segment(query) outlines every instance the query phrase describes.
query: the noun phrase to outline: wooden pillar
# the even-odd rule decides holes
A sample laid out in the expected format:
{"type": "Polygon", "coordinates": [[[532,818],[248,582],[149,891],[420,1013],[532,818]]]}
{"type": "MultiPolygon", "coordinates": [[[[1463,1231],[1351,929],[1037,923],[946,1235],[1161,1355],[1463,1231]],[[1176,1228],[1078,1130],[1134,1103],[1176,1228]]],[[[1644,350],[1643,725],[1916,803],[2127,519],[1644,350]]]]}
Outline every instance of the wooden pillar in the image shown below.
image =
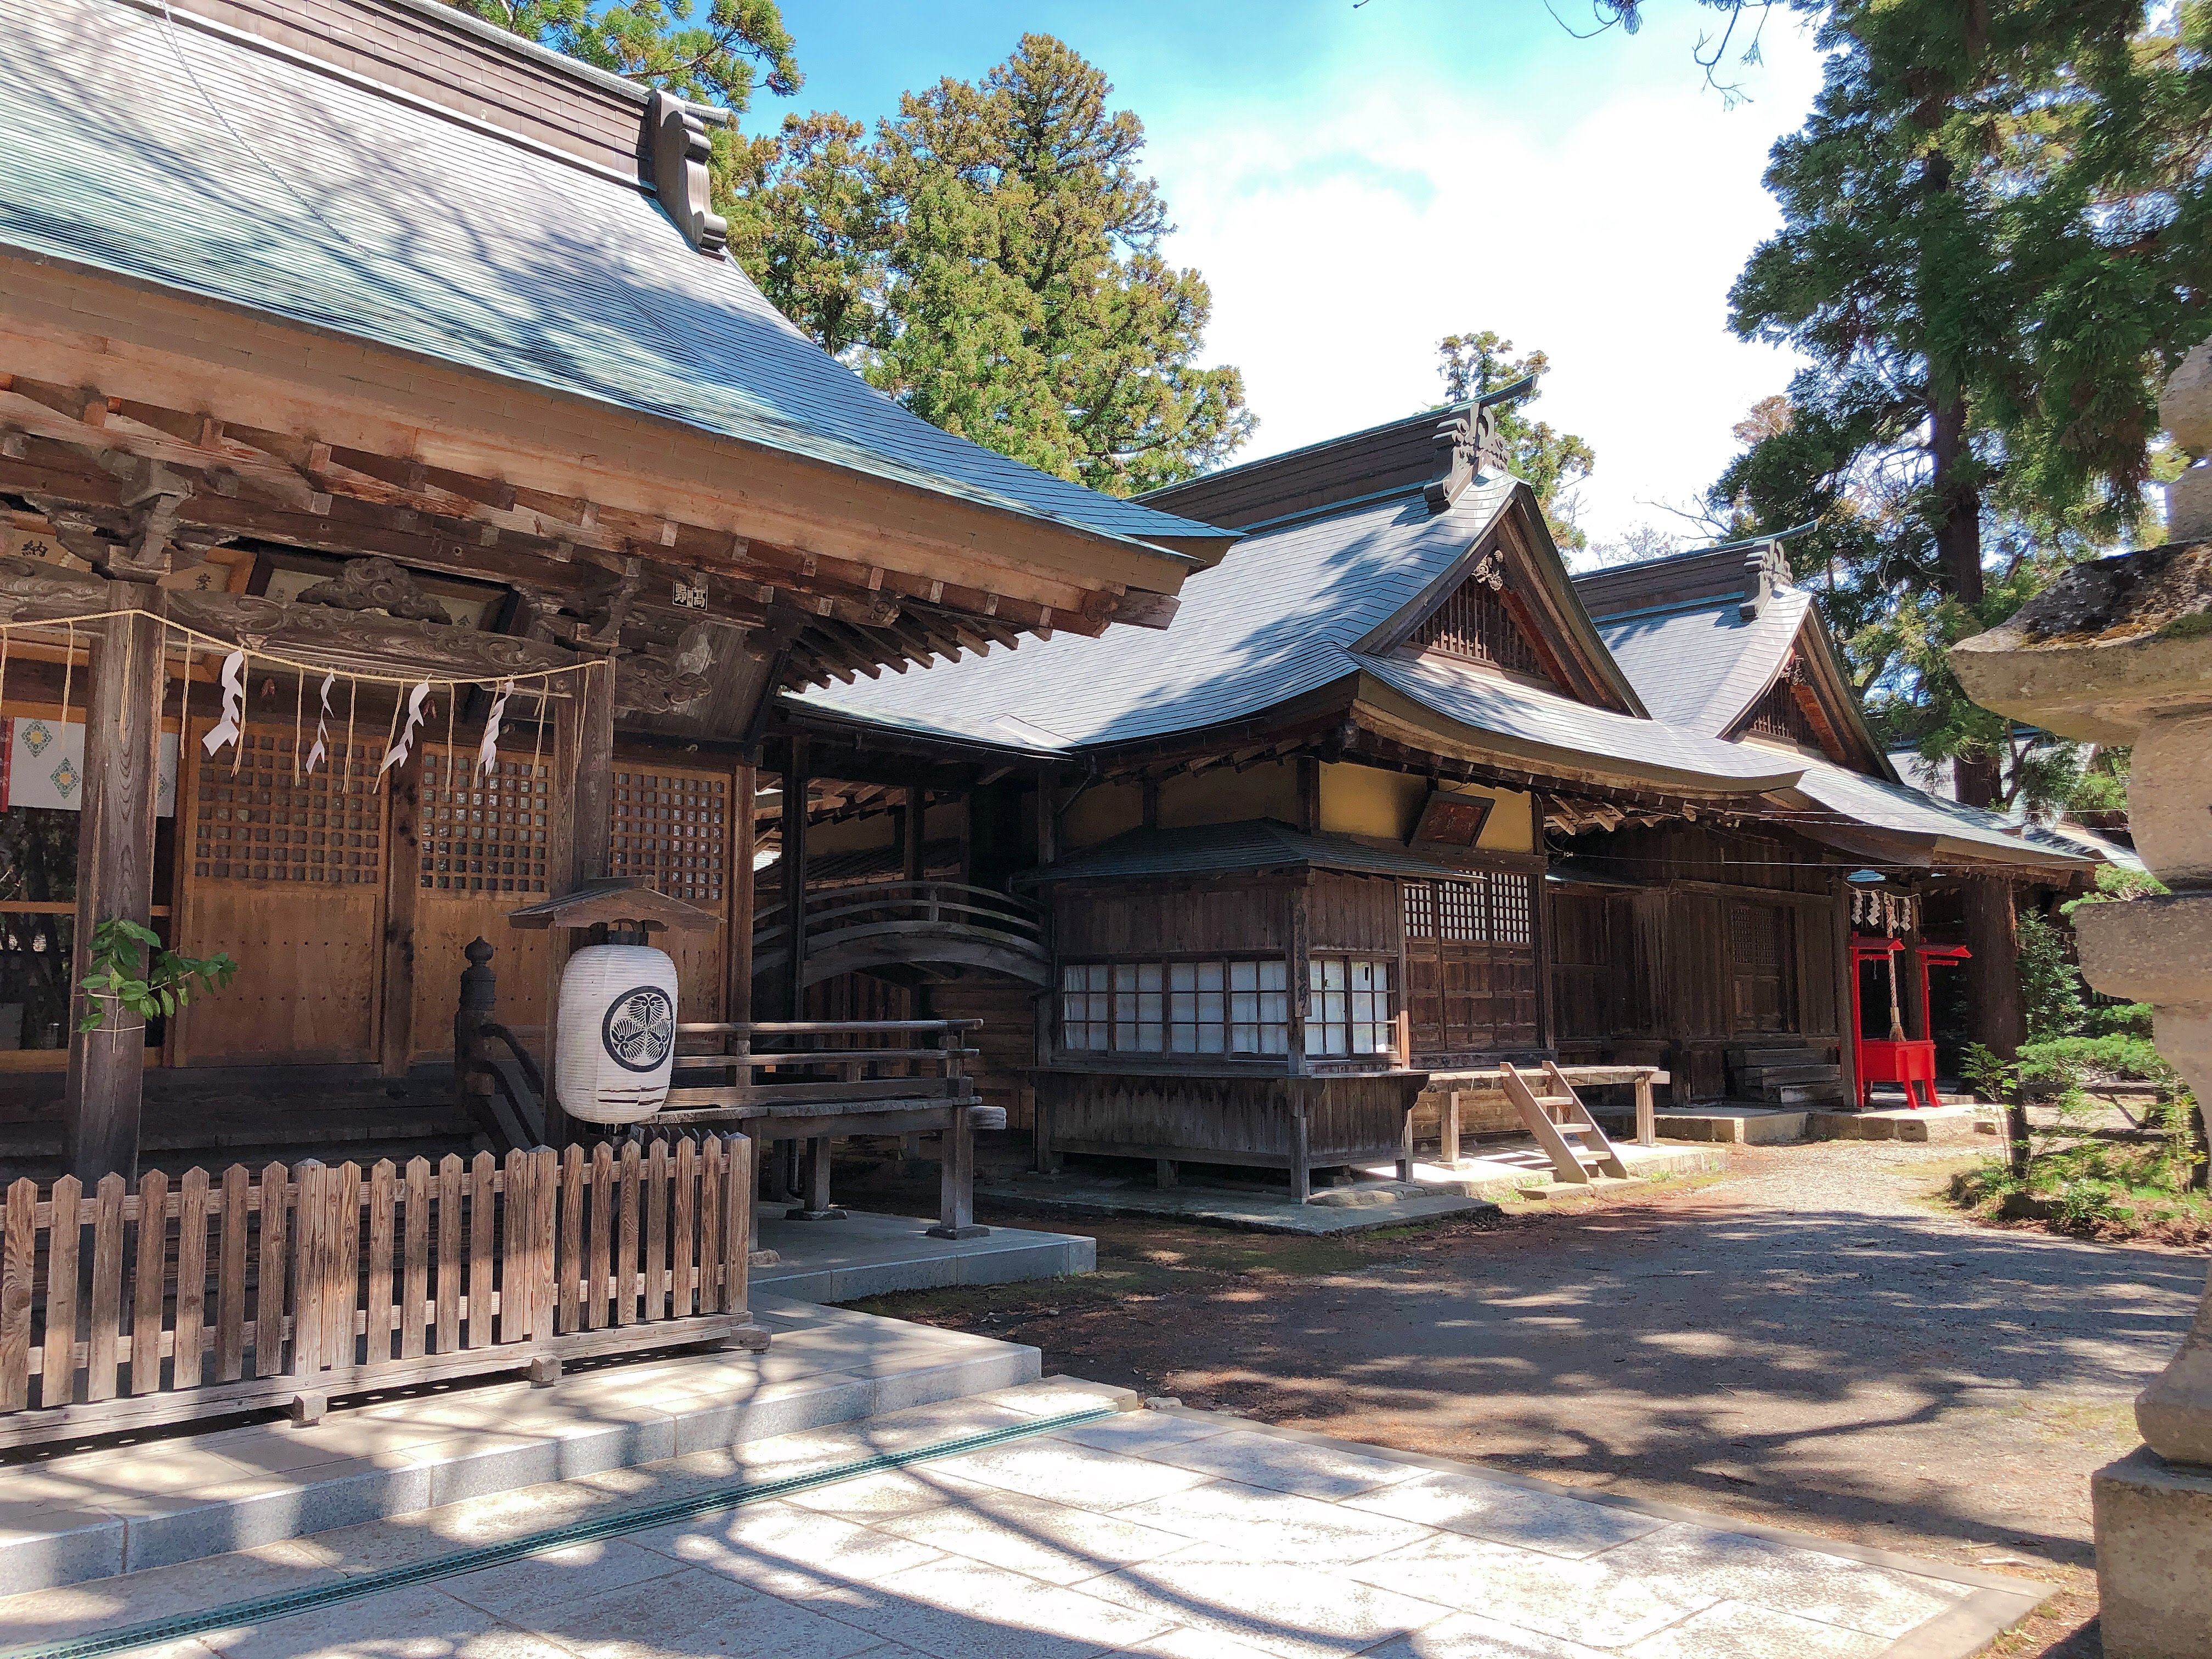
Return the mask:
{"type": "Polygon", "coordinates": [[[961,885],[968,885],[973,883],[975,799],[975,792],[971,788],[963,793],[960,800],[957,872],[955,878],[961,885]]]}
{"type": "Polygon", "coordinates": [[[1443,1091],[1439,1127],[1439,1161],[1448,1169],[1459,1162],[1462,1115],[1462,1091],[1454,1089],[1443,1091]]]}
{"type": "Polygon", "coordinates": [[[1911,902],[1911,923],[1904,936],[1898,992],[1904,1006],[1900,1013],[1908,1039],[1924,1040],[1929,1036],[1927,1002],[1926,963],[1919,951],[1925,939],[1921,927],[1921,909],[1916,894],[1911,902]]]}
{"type": "Polygon", "coordinates": [[[1861,1092],[1856,1069],[1856,1046],[1859,1027],[1857,965],[1850,947],[1853,929],[1851,919],[1852,890],[1849,881],[1839,877],[1830,921],[1830,948],[1838,961],[1835,979],[1836,1004],[1835,1018],[1838,1032],[1838,1068],[1845,1099],[1854,1109],[1861,1103],[1861,1092]]]}
{"type": "MultiPolygon", "coordinates": [[[[1962,880],[1966,945],[1972,954],[1966,963],[1968,1039],[1985,1045],[2002,1061],[2014,1060],[2026,1036],[2025,1012],[2017,962],[2015,899],[2012,882],[2000,877],[1972,876],[1962,880]]],[[[2029,1128],[2025,1106],[2014,1088],[2005,1103],[2008,1158],[2013,1175],[2024,1180],[2028,1170],[2029,1128]]]]}
{"type": "Polygon", "coordinates": [[[1968,877],[1962,882],[1967,948],[1972,953],[1966,964],[1969,1037],[1987,1046],[2002,1060],[2013,1060],[2026,1036],[2024,1006],[2017,962],[2015,904],[2013,884],[2003,877],[1968,877]]]}
{"type": "MultiPolygon", "coordinates": [[[[88,971],[92,935],[99,922],[118,917],[149,927],[161,738],[160,716],[166,684],[162,628],[151,616],[110,617],[93,641],[86,725],[84,797],[79,830],[78,892],[70,974],[75,981],[88,971]]],[[[88,1035],[76,1030],[87,1003],[82,992],[72,992],[63,1150],[70,1172],[89,1188],[109,1173],[136,1178],[145,1049],[143,1024],[137,1014],[110,1004],[101,1029],[88,1035]]],[[[115,580],[107,585],[106,608],[160,611],[161,592],[149,584],[115,580]]]]}
{"type": "MultiPolygon", "coordinates": [[[[414,743],[406,760],[389,775],[390,802],[385,866],[386,879],[382,1006],[380,1025],[380,1073],[387,1079],[406,1076],[416,1038],[412,1030],[416,970],[416,930],[421,887],[420,852],[424,743],[414,743]]],[[[441,784],[450,791],[457,765],[454,755],[444,757],[441,784]]],[[[459,696],[458,687],[447,686],[445,696],[459,696]]],[[[450,963],[441,963],[437,971],[447,972],[450,963]]]]}
{"type": "Polygon", "coordinates": [[[1057,860],[1057,817],[1054,777],[1050,771],[1041,772],[1037,779],[1035,805],[1036,864],[1040,868],[1050,866],[1057,860]]]}
{"type": "Polygon", "coordinates": [[[941,1135],[940,1179],[940,1212],[938,1224],[927,1230],[930,1236],[954,1239],[986,1237],[989,1230],[975,1224],[973,1211],[973,1186],[975,1166],[975,1132],[969,1108],[957,1105],[949,1111],[946,1125],[941,1135]]]}
{"type": "Polygon", "coordinates": [[[906,791],[901,821],[902,857],[902,879],[912,883],[924,881],[927,872],[925,849],[927,791],[920,786],[910,786],[906,791]]]}
{"type": "Polygon", "coordinates": [[[1299,754],[1294,760],[1297,800],[1297,828],[1306,833],[1318,833],[1321,829],[1321,761],[1312,754],[1299,754]]]}
{"type": "MultiPolygon", "coordinates": [[[[605,665],[572,677],[573,695],[555,702],[553,823],[549,846],[549,896],[560,896],[611,872],[613,723],[613,659],[597,659],[605,665]]],[[[574,1134],[557,1101],[558,1006],[562,971],[573,947],[570,932],[556,927],[549,936],[549,971],[543,1071],[547,1085],[545,1115],[547,1143],[556,1147],[566,1146],[574,1134]]]]}
{"type": "Polygon", "coordinates": [[[797,1021],[804,1017],[805,902],[806,895],[808,757],[806,738],[794,735],[788,741],[788,757],[782,779],[781,875],[787,959],[780,1001],[783,1018],[797,1021]]]}
{"type": "Polygon", "coordinates": [[[1305,1011],[1309,988],[1310,950],[1306,886],[1292,886],[1286,889],[1288,936],[1291,941],[1287,965],[1289,1021],[1287,1071],[1295,1077],[1309,1072],[1305,1038],[1305,1011]]]}
{"type": "Polygon", "coordinates": [[[614,659],[602,658],[604,665],[581,675],[577,718],[580,732],[580,752],[574,788],[575,877],[579,884],[611,874],[614,729],[614,659]]]}
{"type": "Polygon", "coordinates": [[[756,901],[754,861],[757,855],[757,768],[750,762],[735,768],[732,791],[734,827],[728,902],[725,1019],[741,1023],[752,1019],[753,970],[752,947],[756,901]]]}

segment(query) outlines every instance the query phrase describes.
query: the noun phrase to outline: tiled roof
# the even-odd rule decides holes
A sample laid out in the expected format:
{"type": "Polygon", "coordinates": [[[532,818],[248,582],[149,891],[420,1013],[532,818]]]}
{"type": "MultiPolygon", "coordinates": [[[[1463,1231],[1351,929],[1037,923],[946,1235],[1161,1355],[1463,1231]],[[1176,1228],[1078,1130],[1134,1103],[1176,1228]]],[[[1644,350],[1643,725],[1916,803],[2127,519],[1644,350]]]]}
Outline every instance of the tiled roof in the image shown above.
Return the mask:
{"type": "Polygon", "coordinates": [[[1787,785],[1801,768],[1796,757],[1727,742],[1657,719],[1645,720],[1588,707],[1428,655],[1419,658],[1362,656],[1355,659],[1368,672],[1435,713],[1474,731],[1502,737],[1539,762],[1546,757],[1587,769],[1605,769],[1608,763],[1642,776],[1671,775],[1663,780],[1694,793],[1709,788],[1732,792],[1787,785]]]}
{"type": "Polygon", "coordinates": [[[1974,855],[2046,867],[2063,863],[2089,864],[2099,857],[2093,848],[2039,830],[2026,830],[1995,813],[1936,797],[1907,785],[1870,777],[1814,758],[1798,763],[1803,769],[1794,792],[1806,799],[1808,808],[1779,815],[1784,822],[1818,839],[1823,828],[1847,829],[1856,824],[1929,841],[1955,843],[1974,855]]]}
{"type": "Polygon", "coordinates": [[[1655,717],[1715,736],[1732,727],[1779,672],[1812,605],[1811,596],[1802,589],[1775,592],[1753,620],[1742,619],[1736,597],[1684,609],[1667,610],[1597,621],[1598,631],[1655,717]]]}
{"type": "Polygon", "coordinates": [[[733,262],[696,253],[652,198],[602,175],[262,46],[116,0],[0,0],[0,245],[237,305],[555,391],[604,402],[927,490],[1131,539],[1215,538],[1222,532],[1052,477],[933,427],[896,405],[814,345],[767,302],[733,262]]]}
{"type": "Polygon", "coordinates": [[[1340,835],[1303,833],[1275,819],[1255,819],[1226,823],[1178,828],[1132,830],[1036,872],[1031,878],[1036,883],[1223,872],[1299,866],[1401,877],[1442,877],[1464,873],[1450,866],[1391,848],[1380,848],[1340,835]]]}
{"type": "Polygon", "coordinates": [[[1071,747],[1110,744],[1197,729],[1258,713],[1358,672],[1349,647],[1408,604],[1481,536],[1512,495],[1508,480],[1469,489],[1449,511],[1432,514],[1417,490],[1248,538],[1218,566],[1186,578],[1176,620],[1165,631],[1115,630],[1100,639],[1064,635],[897,677],[888,675],[807,694],[801,702],[873,719],[962,729],[977,737],[1005,740],[1012,720],[1035,742],[1056,738],[1071,747]]]}
{"type": "Polygon", "coordinates": [[[1352,649],[1418,598],[1473,547],[1522,487],[1508,478],[1469,489],[1449,510],[1432,514],[1418,491],[1261,532],[1238,545],[1219,566],[1186,579],[1176,621],[1165,632],[1027,641],[1018,650],[806,694],[800,704],[928,731],[950,729],[1000,743],[1018,732],[1038,743],[1056,738],[1070,750],[1192,731],[1253,715],[1359,674],[1370,675],[1438,714],[1533,758],[1585,769],[1608,763],[1641,777],[1657,767],[1725,791],[1789,780],[1795,766],[1772,757],[1486,676],[1352,649]]]}

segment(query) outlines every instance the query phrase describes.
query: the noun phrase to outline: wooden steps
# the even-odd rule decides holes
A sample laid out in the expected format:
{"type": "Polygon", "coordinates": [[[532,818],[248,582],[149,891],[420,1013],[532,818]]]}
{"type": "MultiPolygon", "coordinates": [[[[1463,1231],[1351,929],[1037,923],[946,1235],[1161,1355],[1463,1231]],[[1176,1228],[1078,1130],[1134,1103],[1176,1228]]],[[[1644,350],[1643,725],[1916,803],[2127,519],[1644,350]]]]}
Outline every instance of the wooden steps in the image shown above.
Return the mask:
{"type": "Polygon", "coordinates": [[[1518,1111],[1523,1123],[1551,1159],[1558,1180],[1564,1183],[1589,1185],[1594,1172],[1624,1179],[1630,1174],[1624,1161],[1556,1065],[1547,1060],[1543,1065],[1545,1093],[1535,1093],[1528,1078],[1509,1063],[1501,1065],[1505,1094],[1518,1111]]]}
{"type": "Polygon", "coordinates": [[[1790,1107],[1844,1100],[1847,1097],[1840,1067],[1806,1044],[1779,1042],[1731,1047],[1727,1050],[1731,1097],[1790,1107]]]}

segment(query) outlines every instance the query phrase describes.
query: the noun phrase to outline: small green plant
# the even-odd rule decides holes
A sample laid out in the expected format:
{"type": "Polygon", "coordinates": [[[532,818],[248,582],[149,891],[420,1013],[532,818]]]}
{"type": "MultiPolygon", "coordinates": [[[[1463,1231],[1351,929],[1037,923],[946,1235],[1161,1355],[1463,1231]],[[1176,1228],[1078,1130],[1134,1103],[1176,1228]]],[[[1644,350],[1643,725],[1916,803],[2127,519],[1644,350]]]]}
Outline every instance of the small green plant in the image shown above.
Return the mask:
{"type": "Polygon", "coordinates": [[[172,1015],[188,1003],[195,986],[220,989],[233,979],[239,965],[226,953],[196,958],[164,948],[154,930],[124,918],[112,918],[98,924],[91,936],[90,973],[79,982],[89,1002],[77,1029],[88,1033],[102,1029],[111,1007],[127,1009],[143,1019],[172,1015]],[[151,952],[151,966],[141,969],[148,951],[151,952]]]}

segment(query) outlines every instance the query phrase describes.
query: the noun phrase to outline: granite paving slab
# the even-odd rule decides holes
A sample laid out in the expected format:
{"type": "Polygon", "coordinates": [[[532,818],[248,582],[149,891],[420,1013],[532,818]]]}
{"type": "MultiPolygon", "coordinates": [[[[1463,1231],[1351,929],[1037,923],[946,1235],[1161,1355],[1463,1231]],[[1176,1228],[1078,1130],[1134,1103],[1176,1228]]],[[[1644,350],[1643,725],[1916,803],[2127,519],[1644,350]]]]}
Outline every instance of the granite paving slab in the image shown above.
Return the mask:
{"type": "Polygon", "coordinates": [[[1051,1378],[653,1463],[611,1469],[190,1563],[0,1598],[0,1628],[18,1642],[50,1642],[167,1614],[196,1614],[204,1626],[144,1651],[178,1659],[689,1659],[731,1653],[774,1659],[1966,1659],[2037,1606],[2049,1587],[2004,1574],[1929,1562],[1459,1463],[1176,1408],[1139,1412],[1127,1392],[1051,1378]],[[363,1575],[580,1521],[606,1523],[604,1534],[471,1571],[465,1558],[428,1581],[384,1585],[363,1575]],[[653,1507],[719,1484],[827,1473],[832,1483],[672,1522],[653,1507]],[[253,1623],[235,1605],[251,1595],[337,1587],[355,1598],[253,1623]],[[921,1460],[842,1480],[836,1468],[884,1449],[921,1460]],[[1036,1431],[1017,1442],[933,1455],[931,1449],[1009,1427],[1036,1431]],[[1102,1407],[1121,1415],[1064,1428],[1045,1420],[1102,1407]]]}

